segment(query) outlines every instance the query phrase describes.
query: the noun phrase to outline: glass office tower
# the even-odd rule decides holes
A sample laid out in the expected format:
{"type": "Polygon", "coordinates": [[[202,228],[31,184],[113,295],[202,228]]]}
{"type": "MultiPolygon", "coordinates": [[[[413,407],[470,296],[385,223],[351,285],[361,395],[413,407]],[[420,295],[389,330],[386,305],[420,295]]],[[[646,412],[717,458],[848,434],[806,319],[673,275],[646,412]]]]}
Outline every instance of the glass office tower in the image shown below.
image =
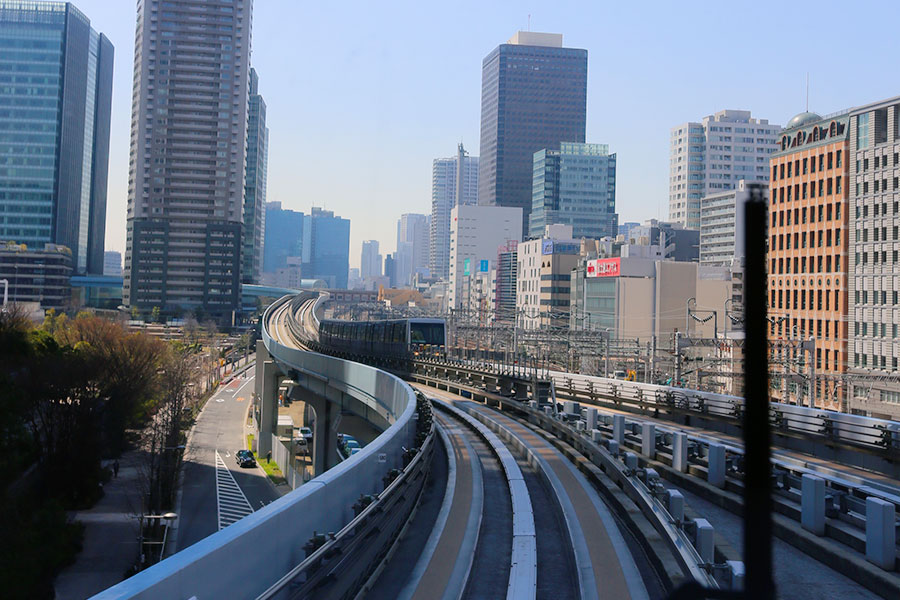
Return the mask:
{"type": "Polygon", "coordinates": [[[258,89],[258,77],[256,69],[250,68],[250,88],[247,142],[247,160],[245,184],[242,282],[254,284],[259,283],[264,257],[264,239],[265,235],[267,159],[268,153],[268,129],[266,125],[266,104],[258,89]]]}
{"type": "Polygon", "coordinates": [[[587,238],[599,239],[606,236],[616,237],[618,227],[615,205],[616,155],[608,153],[608,146],[604,144],[590,144],[562,143],[555,149],[542,150],[534,154],[532,211],[530,217],[530,238],[538,238],[543,236],[545,225],[564,224],[572,226],[574,239],[587,238]]]}
{"type": "Polygon", "coordinates": [[[91,28],[89,19],[69,3],[0,0],[0,239],[40,248],[49,243],[65,246],[71,249],[74,272],[101,274],[103,269],[113,57],[113,48],[108,39],[91,28]]]}
{"type": "Polygon", "coordinates": [[[523,218],[523,235],[527,236],[532,199],[533,154],[541,149],[555,148],[564,141],[581,143],[585,142],[587,69],[587,50],[562,47],[562,35],[519,31],[514,37],[494,50],[483,60],[481,129],[478,204],[522,208],[523,218]]]}

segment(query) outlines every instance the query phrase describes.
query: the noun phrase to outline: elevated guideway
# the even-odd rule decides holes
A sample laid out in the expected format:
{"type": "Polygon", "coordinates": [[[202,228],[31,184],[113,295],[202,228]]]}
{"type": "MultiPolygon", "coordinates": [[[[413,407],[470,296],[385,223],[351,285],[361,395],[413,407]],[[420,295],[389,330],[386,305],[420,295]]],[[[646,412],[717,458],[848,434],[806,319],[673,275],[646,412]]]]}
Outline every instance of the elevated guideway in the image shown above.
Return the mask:
{"type": "Polygon", "coordinates": [[[286,328],[303,302],[315,303],[317,292],[284,297],[271,305],[263,316],[262,339],[257,346],[257,395],[261,407],[260,456],[271,448],[277,413],[277,393],[283,378],[318,400],[322,414],[317,443],[332,438],[330,417],[346,410],[362,417],[383,432],[357,454],[332,466],[294,491],[229,526],[96,596],[101,599],[220,598],[291,597],[302,583],[320,578],[353,590],[379,562],[385,547],[389,548],[405,521],[378,519],[390,505],[390,514],[406,515],[413,510],[424,483],[434,434],[417,427],[417,401],[411,387],[395,376],[369,366],[311,352],[286,328]],[[352,522],[357,527],[374,528],[362,546],[354,536],[316,537],[329,532],[339,532],[352,522]],[[336,551],[361,559],[322,570],[321,553],[336,551]],[[365,554],[365,548],[378,550],[374,556],[365,554]],[[409,448],[420,448],[413,457],[409,448]],[[361,497],[370,498],[360,506],[361,497]]]}

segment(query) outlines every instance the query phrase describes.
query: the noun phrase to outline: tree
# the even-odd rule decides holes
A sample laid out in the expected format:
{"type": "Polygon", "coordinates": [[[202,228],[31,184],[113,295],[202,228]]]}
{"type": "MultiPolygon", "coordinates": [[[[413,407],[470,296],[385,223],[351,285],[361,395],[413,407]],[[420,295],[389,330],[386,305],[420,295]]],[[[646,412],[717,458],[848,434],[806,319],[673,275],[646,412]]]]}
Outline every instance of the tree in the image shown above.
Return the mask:
{"type": "Polygon", "coordinates": [[[130,313],[132,318],[132,320],[138,320],[140,316],[140,311],[136,305],[132,305],[130,309],[130,313]]]}
{"type": "Polygon", "coordinates": [[[155,323],[158,323],[160,319],[160,307],[155,305],[152,309],[151,314],[151,321],[155,323]]]}

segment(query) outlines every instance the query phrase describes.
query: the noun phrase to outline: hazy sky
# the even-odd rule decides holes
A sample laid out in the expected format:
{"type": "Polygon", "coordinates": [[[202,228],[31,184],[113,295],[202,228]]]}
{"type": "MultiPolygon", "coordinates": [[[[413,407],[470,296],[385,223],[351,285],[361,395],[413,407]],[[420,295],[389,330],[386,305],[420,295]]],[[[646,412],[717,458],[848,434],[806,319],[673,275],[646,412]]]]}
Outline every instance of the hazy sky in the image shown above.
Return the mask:
{"type": "MultiPolygon", "coordinates": [[[[307,213],[312,205],[325,207],[351,220],[351,266],[358,266],[361,240],[379,239],[383,253],[394,251],[397,219],[404,212],[430,213],[432,158],[453,155],[460,140],[474,156],[478,154],[482,58],[531,20],[531,30],[562,33],[565,45],[589,50],[587,142],[607,143],[618,156],[617,210],[622,222],[667,216],[669,128],[726,108],[753,110],[753,115],[782,125],[805,108],[806,74],[810,74],[810,109],[824,114],[900,94],[900,82],[896,75],[898,1],[791,2],[762,0],[754,2],[492,1],[422,2],[309,2],[305,0],[255,0],[251,62],[260,74],[260,90],[267,104],[270,134],[267,199],[307,213]]],[[[127,0],[78,0],[74,2],[116,46],[106,249],[124,250],[135,14],[135,2],[127,0]]]]}

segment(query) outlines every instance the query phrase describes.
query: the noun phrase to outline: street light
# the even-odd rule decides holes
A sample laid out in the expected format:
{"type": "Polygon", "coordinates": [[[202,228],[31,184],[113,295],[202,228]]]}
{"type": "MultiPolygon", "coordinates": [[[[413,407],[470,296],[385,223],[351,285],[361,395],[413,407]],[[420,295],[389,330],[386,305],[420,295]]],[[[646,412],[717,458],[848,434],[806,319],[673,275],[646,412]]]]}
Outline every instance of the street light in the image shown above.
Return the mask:
{"type": "Polygon", "coordinates": [[[159,559],[161,562],[167,540],[167,535],[169,527],[168,522],[166,524],[162,541],[144,541],[144,534],[143,523],[144,519],[152,519],[170,521],[177,519],[178,515],[173,512],[168,512],[161,515],[140,515],[140,540],[141,562],[141,569],[145,561],[144,552],[144,545],[160,545],[159,559]]]}

